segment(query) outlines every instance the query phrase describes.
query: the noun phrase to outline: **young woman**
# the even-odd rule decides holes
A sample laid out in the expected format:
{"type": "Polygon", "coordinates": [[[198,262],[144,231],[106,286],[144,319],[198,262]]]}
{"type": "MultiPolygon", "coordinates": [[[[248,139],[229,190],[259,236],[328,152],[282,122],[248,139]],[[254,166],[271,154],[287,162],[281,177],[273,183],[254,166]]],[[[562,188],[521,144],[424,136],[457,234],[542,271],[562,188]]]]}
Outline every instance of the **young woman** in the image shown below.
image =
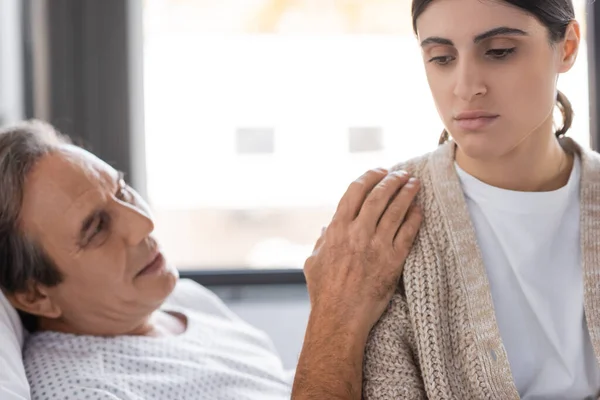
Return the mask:
{"type": "Polygon", "coordinates": [[[600,204],[600,157],[565,136],[574,116],[567,98],[556,89],[559,75],[570,70],[576,59],[581,34],[571,0],[412,0],[414,29],[421,45],[426,74],[440,116],[446,128],[437,151],[398,166],[419,178],[421,187],[417,201],[423,211],[423,224],[405,266],[403,280],[387,311],[371,333],[366,349],[363,382],[364,399],[572,399],[597,398],[600,387],[600,204]],[[562,126],[556,130],[553,115],[555,104],[563,114],[562,126]]]}

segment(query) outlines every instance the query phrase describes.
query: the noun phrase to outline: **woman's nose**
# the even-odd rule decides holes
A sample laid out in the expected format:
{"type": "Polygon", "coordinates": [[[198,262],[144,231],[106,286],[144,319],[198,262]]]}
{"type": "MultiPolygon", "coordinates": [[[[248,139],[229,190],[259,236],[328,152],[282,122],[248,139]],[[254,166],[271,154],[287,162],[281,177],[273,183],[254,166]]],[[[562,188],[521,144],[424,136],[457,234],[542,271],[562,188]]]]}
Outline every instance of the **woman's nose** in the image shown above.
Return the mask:
{"type": "Polygon", "coordinates": [[[454,91],[454,95],[466,102],[471,102],[475,98],[483,96],[487,93],[487,88],[482,78],[481,74],[477,69],[477,67],[465,62],[459,64],[455,71],[456,77],[456,81],[454,91]]]}

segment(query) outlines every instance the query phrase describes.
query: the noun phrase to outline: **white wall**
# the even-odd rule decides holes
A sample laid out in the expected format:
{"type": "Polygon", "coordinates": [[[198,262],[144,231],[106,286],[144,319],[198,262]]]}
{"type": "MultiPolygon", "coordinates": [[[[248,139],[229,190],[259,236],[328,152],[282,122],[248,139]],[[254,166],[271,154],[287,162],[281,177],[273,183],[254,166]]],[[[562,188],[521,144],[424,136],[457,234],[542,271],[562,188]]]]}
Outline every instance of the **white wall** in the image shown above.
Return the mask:
{"type": "Polygon", "coordinates": [[[211,288],[232,310],[249,323],[269,334],[281,356],[285,368],[290,369],[295,368],[302,345],[310,308],[307,291],[304,285],[274,285],[270,286],[228,287],[211,288]]]}

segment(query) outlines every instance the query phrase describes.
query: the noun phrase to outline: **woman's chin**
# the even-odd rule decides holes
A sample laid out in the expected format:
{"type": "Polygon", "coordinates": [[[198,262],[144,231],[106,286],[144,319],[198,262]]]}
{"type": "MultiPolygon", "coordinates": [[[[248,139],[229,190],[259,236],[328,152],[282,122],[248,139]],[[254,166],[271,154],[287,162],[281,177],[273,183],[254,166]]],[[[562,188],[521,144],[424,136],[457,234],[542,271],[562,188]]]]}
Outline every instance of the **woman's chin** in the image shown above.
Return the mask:
{"type": "Polygon", "coordinates": [[[498,143],[498,141],[494,140],[487,135],[462,135],[457,138],[455,136],[454,139],[460,152],[465,156],[471,159],[483,161],[496,159],[502,156],[505,152],[504,149],[510,148],[504,143],[498,143]]]}

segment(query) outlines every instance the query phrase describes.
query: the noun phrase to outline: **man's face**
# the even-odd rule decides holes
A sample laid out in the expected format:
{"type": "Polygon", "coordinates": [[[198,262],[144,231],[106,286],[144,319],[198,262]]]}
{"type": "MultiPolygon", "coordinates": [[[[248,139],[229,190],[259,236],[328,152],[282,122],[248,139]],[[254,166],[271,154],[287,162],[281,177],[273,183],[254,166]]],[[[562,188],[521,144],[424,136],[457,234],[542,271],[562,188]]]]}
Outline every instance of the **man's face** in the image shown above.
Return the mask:
{"type": "Polygon", "coordinates": [[[71,332],[101,335],[113,335],[127,333],[132,330],[163,302],[174,288],[179,273],[163,259],[156,241],[151,235],[154,225],[147,205],[133,189],[125,185],[118,172],[88,152],[73,146],[63,146],[60,151],[44,156],[29,174],[25,183],[21,219],[21,227],[27,236],[37,242],[54,262],[65,278],[58,286],[41,288],[46,297],[46,305],[39,307],[36,313],[51,321],[58,321],[71,332]]]}

